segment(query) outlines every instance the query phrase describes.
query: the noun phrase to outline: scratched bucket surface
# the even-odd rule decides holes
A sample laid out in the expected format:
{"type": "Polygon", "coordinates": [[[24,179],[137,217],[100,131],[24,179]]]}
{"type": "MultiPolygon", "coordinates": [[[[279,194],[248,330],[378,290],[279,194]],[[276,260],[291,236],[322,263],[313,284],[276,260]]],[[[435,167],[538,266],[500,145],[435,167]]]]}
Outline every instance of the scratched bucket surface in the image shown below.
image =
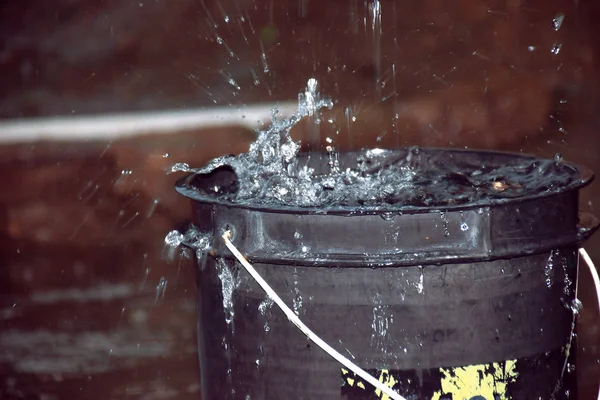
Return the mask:
{"type": "MultiPolygon", "coordinates": [[[[202,399],[378,399],[387,397],[345,369],[310,341],[265,297],[265,293],[241,267],[219,239],[225,228],[233,232],[232,240],[262,276],[311,329],[348,358],[409,399],[443,400],[554,399],[576,398],[574,335],[575,288],[578,246],[598,227],[594,217],[579,218],[578,191],[592,180],[591,173],[573,165],[577,180],[561,190],[507,201],[456,207],[416,208],[390,214],[390,209],[315,209],[240,205],[210,197],[215,185],[230,186],[236,177],[225,174],[190,175],[177,183],[177,191],[191,199],[193,224],[202,232],[213,238],[212,250],[198,260],[198,324],[202,399]]],[[[502,165],[524,155],[486,152],[442,150],[451,157],[481,160],[488,165],[502,165]]]]}

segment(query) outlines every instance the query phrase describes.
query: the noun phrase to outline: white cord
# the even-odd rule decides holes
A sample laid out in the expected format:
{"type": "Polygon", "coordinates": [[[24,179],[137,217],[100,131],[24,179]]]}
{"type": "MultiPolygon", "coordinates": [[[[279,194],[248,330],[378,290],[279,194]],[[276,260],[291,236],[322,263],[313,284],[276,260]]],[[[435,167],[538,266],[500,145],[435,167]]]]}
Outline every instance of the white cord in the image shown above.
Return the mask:
{"type": "MultiPolygon", "coordinates": [[[[40,141],[114,140],[154,133],[164,133],[198,129],[234,126],[239,126],[255,129],[260,127],[262,123],[271,121],[271,111],[277,104],[269,103],[248,106],[237,109],[233,107],[211,107],[187,110],[168,110],[148,112],[137,112],[117,114],[108,114],[17,119],[0,121],[0,143],[20,143],[40,141]]],[[[297,104],[292,102],[283,102],[278,106],[281,116],[286,117],[292,115],[297,108],[297,104]]]]}
{"type": "MultiPolygon", "coordinates": [[[[598,308],[600,311],[600,278],[597,270],[591,258],[587,252],[584,248],[580,248],[579,253],[581,257],[584,261],[588,267],[590,271],[596,292],[596,295],[598,303],[598,308]]],[[[600,400],[600,386],[599,384],[598,395],[598,400],[600,400]]]]}
{"type": "Polygon", "coordinates": [[[587,252],[584,248],[580,248],[578,252],[587,265],[589,269],[593,279],[594,285],[596,291],[596,295],[598,302],[598,308],[600,311],[600,278],[598,273],[591,258],[587,252]]]}
{"type": "Polygon", "coordinates": [[[229,240],[230,232],[226,231],[222,237],[227,247],[267,294],[278,306],[292,323],[311,340],[323,350],[345,367],[394,400],[406,400],[405,398],[353,363],[326,343],[307,327],[298,317],[283,301],[277,294],[229,240]]]}

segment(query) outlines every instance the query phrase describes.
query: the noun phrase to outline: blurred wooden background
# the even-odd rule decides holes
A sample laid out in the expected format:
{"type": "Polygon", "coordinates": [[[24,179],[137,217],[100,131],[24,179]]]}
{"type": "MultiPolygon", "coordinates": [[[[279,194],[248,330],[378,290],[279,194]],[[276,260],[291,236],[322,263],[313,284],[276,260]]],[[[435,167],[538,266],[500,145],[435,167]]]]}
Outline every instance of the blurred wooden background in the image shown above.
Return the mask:
{"type": "MultiPolygon", "coordinates": [[[[241,107],[249,103],[294,100],[310,76],[318,78],[323,93],[340,102],[323,117],[321,138],[331,137],[339,149],[373,146],[419,145],[505,149],[551,156],[556,152],[600,172],[598,62],[599,6],[593,1],[542,0],[380,1],[381,21],[375,18],[374,2],[293,0],[279,2],[258,0],[104,1],[62,0],[51,2],[10,2],[0,5],[0,118],[13,118],[215,106],[241,107]]],[[[0,399],[197,399],[199,394],[195,331],[193,263],[176,255],[167,263],[163,239],[169,230],[186,226],[188,203],[172,191],[176,176],[164,173],[175,161],[197,166],[218,155],[245,151],[255,135],[241,126],[218,129],[201,129],[108,142],[99,138],[82,142],[5,143],[0,149],[4,189],[0,193],[0,399]]],[[[595,300],[588,278],[581,285],[582,312],[579,339],[581,399],[591,399],[600,375],[600,324],[591,307],[595,300]]],[[[598,213],[600,190],[595,184],[582,194],[582,209],[598,213]]],[[[600,261],[600,234],[587,245],[593,257],[600,261]]],[[[305,138],[307,128],[300,124],[293,135],[305,138]]]]}

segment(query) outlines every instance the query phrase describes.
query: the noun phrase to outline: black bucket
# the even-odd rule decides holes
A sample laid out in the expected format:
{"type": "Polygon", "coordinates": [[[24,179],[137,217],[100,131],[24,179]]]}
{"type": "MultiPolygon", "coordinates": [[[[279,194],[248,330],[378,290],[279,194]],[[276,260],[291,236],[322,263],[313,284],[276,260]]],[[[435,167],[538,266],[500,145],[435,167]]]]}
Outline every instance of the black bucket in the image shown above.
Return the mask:
{"type": "MultiPolygon", "coordinates": [[[[531,195],[440,206],[355,206],[330,209],[239,204],[216,196],[214,188],[236,191],[236,173],[226,168],[207,174],[192,174],[178,183],[177,190],[192,200],[194,226],[211,239],[212,251],[199,254],[198,286],[199,338],[202,399],[379,399],[388,397],[361,380],[307,339],[270,301],[222,243],[221,236],[226,229],[232,231],[232,241],[272,287],[312,330],[345,356],[408,399],[501,400],[576,398],[574,347],[574,320],[579,306],[575,297],[579,246],[598,226],[593,216],[582,218],[578,211],[578,191],[593,179],[589,171],[569,164],[570,184],[531,195]]],[[[421,150],[466,165],[499,166],[534,158],[508,153],[444,150],[421,150]]],[[[356,153],[339,155],[342,166],[356,159],[356,153]]]]}

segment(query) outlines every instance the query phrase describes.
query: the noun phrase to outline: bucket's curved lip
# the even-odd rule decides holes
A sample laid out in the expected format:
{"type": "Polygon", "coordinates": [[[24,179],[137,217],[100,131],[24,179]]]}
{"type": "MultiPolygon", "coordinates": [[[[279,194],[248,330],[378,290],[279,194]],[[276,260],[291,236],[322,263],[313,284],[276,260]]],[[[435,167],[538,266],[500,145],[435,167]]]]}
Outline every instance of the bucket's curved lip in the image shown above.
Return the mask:
{"type": "MultiPolygon", "coordinates": [[[[590,169],[576,163],[564,162],[564,164],[576,170],[579,174],[570,184],[556,191],[548,191],[526,196],[510,198],[487,199],[482,201],[454,205],[434,206],[362,206],[312,207],[289,206],[276,204],[261,204],[239,203],[232,201],[227,201],[199,194],[197,190],[189,186],[188,181],[197,174],[192,173],[178,180],[175,188],[178,193],[194,201],[204,204],[218,205],[232,208],[274,213],[342,215],[346,216],[355,215],[368,215],[388,213],[410,213],[414,214],[444,211],[457,211],[504,205],[515,204],[554,196],[571,191],[581,189],[590,184],[594,179],[594,175],[590,169]]],[[[421,150],[441,152],[446,151],[456,153],[474,153],[516,157],[527,159],[549,160],[531,154],[501,151],[443,148],[423,148],[421,150]]],[[[394,151],[394,149],[386,149],[386,151],[394,151]]],[[[366,151],[371,149],[362,149],[366,151]]]]}

